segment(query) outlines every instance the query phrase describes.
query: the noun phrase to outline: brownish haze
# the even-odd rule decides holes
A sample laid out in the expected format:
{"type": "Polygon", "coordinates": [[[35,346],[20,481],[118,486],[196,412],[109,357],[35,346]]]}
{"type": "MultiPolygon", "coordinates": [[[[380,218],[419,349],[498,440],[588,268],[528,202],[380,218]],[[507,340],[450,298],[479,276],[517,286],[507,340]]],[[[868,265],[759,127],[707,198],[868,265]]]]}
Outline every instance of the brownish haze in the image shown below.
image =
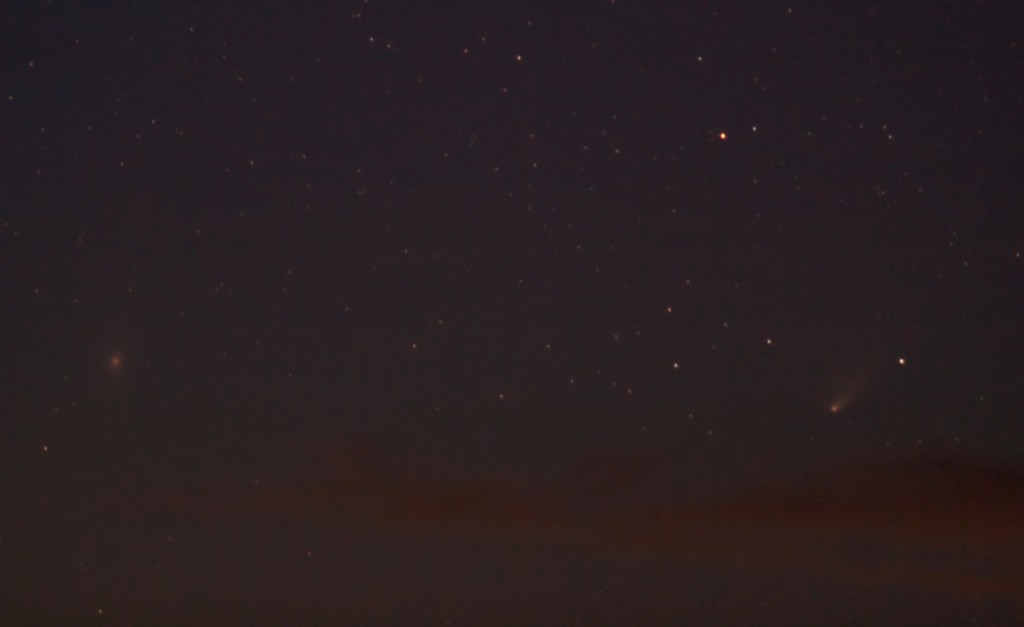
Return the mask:
{"type": "Polygon", "coordinates": [[[322,480],[254,487],[247,495],[215,494],[204,500],[179,499],[176,508],[226,516],[278,519],[336,525],[357,525],[382,532],[401,531],[510,541],[514,543],[568,545],[586,552],[624,552],[702,561],[730,569],[792,571],[866,584],[905,586],[971,596],[981,594],[1021,600],[1024,589],[1024,475],[1019,468],[979,465],[955,459],[916,459],[842,467],[794,482],[757,486],[719,497],[678,498],[668,490],[649,490],[654,466],[635,459],[591,461],[561,480],[520,479],[498,475],[459,479],[437,462],[393,458],[366,447],[351,447],[335,458],[333,471],[320,473],[322,480]]]}

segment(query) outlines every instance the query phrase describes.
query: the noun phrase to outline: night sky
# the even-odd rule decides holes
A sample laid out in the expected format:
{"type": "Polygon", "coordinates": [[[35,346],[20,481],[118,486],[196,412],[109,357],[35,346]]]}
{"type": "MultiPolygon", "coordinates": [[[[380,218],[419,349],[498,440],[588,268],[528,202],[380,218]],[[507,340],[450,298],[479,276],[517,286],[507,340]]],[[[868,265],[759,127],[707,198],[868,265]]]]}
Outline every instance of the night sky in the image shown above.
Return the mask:
{"type": "Polygon", "coordinates": [[[485,625],[992,625],[1024,622],[1024,4],[1019,2],[899,3],[899,8],[851,2],[366,2],[306,8],[286,3],[183,3],[169,11],[144,3],[112,10],[95,3],[3,3],[0,27],[0,623],[15,625],[485,625]]]}

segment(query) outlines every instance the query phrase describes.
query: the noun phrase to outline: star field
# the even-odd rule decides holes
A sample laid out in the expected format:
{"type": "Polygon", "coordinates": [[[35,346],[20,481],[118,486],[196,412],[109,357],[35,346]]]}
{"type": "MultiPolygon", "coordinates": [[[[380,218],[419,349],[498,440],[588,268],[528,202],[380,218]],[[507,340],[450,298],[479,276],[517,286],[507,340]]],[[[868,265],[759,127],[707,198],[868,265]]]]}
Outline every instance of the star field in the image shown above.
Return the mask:
{"type": "Polygon", "coordinates": [[[0,622],[14,624],[934,624],[1009,623],[1024,616],[1020,504],[1024,502],[1024,223],[1021,219],[1024,12],[1012,2],[892,7],[859,3],[760,4],[595,2],[584,5],[389,3],[366,0],[313,9],[281,4],[124,8],[29,5],[0,10],[0,325],[0,622]]]}

